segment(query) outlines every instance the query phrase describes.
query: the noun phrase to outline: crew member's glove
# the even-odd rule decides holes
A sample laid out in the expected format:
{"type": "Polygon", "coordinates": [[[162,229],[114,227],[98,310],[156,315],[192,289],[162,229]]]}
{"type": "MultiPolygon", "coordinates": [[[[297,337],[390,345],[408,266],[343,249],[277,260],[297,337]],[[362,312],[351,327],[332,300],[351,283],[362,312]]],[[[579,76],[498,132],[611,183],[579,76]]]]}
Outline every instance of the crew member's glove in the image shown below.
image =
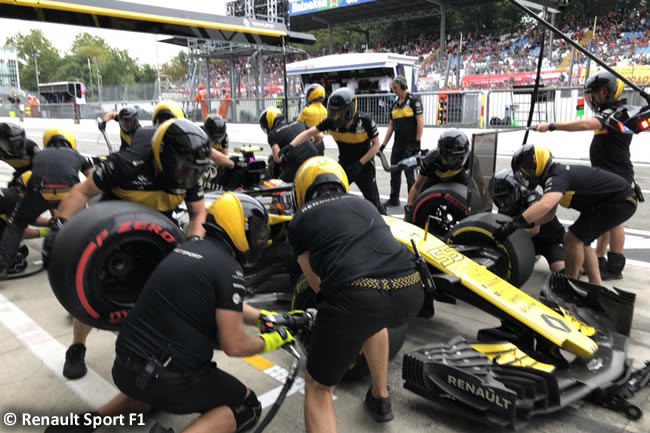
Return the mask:
{"type": "Polygon", "coordinates": [[[264,347],[261,353],[268,353],[278,349],[285,345],[285,344],[290,343],[294,340],[293,337],[287,328],[281,326],[274,329],[274,331],[266,333],[258,334],[258,336],[264,340],[264,347]]]}
{"type": "Polygon", "coordinates": [[[42,255],[43,267],[47,268],[48,266],[52,248],[55,240],[56,235],[63,226],[67,221],[67,219],[60,217],[53,217],[48,224],[50,231],[45,238],[43,243],[42,250],[42,255]]]}
{"type": "Polygon", "coordinates": [[[379,149],[379,152],[383,152],[387,145],[388,144],[382,144],[379,149]]]}
{"type": "Polygon", "coordinates": [[[361,174],[363,169],[363,164],[359,161],[355,161],[355,162],[347,166],[345,170],[348,178],[350,182],[352,182],[358,178],[361,174]]]}
{"type": "Polygon", "coordinates": [[[522,215],[518,215],[508,222],[503,223],[494,233],[494,237],[498,242],[502,242],[504,240],[518,229],[521,228],[530,228],[534,227],[534,223],[528,223],[522,215]]]}
{"type": "Polygon", "coordinates": [[[98,124],[98,127],[100,131],[105,131],[106,127],[106,122],[105,120],[103,121],[102,122],[98,124]]]}
{"type": "Polygon", "coordinates": [[[413,206],[411,205],[405,205],[404,208],[404,219],[402,219],[406,222],[412,222],[413,212],[413,206]]]}
{"type": "Polygon", "coordinates": [[[287,154],[293,149],[293,147],[289,145],[288,145],[279,150],[279,155],[280,157],[284,157],[285,159],[287,158],[287,154]]]}
{"type": "Polygon", "coordinates": [[[263,322],[264,322],[265,318],[265,316],[271,316],[279,314],[277,312],[261,309],[258,317],[256,321],[256,326],[260,331],[264,331],[265,330],[263,322]]]}

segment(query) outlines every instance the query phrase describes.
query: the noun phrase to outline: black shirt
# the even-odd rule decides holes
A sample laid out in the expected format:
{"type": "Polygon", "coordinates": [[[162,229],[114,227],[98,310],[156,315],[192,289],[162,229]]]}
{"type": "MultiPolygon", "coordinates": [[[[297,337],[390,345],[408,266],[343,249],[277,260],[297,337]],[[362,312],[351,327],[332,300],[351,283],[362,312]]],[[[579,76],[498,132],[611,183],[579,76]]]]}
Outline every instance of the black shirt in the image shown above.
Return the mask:
{"type": "MultiPolygon", "coordinates": [[[[549,245],[558,244],[563,244],[565,232],[564,226],[560,222],[556,215],[552,220],[541,225],[538,233],[532,239],[536,251],[541,251],[549,245]]],[[[523,207],[524,210],[532,205],[541,199],[541,195],[536,191],[529,191],[523,199],[524,204],[523,207]]]]}
{"type": "Polygon", "coordinates": [[[632,195],[633,191],[629,183],[621,177],[613,173],[593,167],[576,165],[566,165],[558,163],[554,163],[549,170],[549,174],[544,183],[544,193],[553,192],[559,192],[564,193],[559,203],[563,207],[575,209],[582,212],[590,210],[594,206],[608,201],[623,200],[632,195]]]}
{"type": "MultiPolygon", "coordinates": [[[[300,121],[289,122],[285,122],[277,126],[268,133],[268,142],[270,146],[278,145],[281,150],[288,146],[294,138],[306,129],[306,125],[300,121]]],[[[287,163],[298,167],[306,160],[319,154],[310,138],[291,150],[284,156],[287,163]]]]}
{"type": "MultiPolygon", "coordinates": [[[[617,174],[631,183],[634,177],[634,171],[630,154],[630,146],[633,135],[621,133],[618,129],[610,127],[606,124],[606,119],[613,113],[613,109],[607,109],[595,116],[599,121],[601,125],[601,129],[596,130],[590,146],[590,157],[591,165],[617,174]]],[[[621,100],[618,104],[624,104],[626,100],[621,100]]]]}
{"type": "Polygon", "coordinates": [[[346,128],[332,129],[330,118],[325,118],[316,126],[318,130],[322,132],[327,131],[335,140],[339,149],[339,162],[345,167],[358,160],[367,153],[371,146],[371,140],[379,135],[375,121],[368,114],[356,112],[350,128],[346,128]]]}
{"type": "Polygon", "coordinates": [[[11,214],[16,204],[20,201],[21,197],[15,189],[11,188],[7,188],[0,190],[0,220],[6,221],[11,214]]]}
{"type": "Polygon", "coordinates": [[[91,159],[83,156],[75,150],[68,148],[55,148],[49,147],[37,153],[32,162],[32,175],[29,182],[30,184],[34,181],[39,181],[41,185],[46,188],[62,188],[71,186],[79,183],[79,171],[85,171],[93,167],[93,163],[91,159]]]}
{"type": "Polygon", "coordinates": [[[37,143],[27,137],[25,140],[26,150],[24,155],[20,157],[17,157],[5,154],[4,152],[0,151],[0,159],[15,169],[14,178],[15,178],[26,171],[30,170],[32,165],[32,161],[35,155],[41,150],[37,143]]]}
{"type": "Polygon", "coordinates": [[[116,352],[127,356],[133,354],[145,358],[149,356],[160,356],[169,348],[172,368],[191,369],[199,368],[212,360],[214,346],[218,341],[218,332],[216,320],[216,309],[222,309],[241,312],[246,285],[242,268],[232,255],[224,240],[209,237],[203,240],[187,241],[162,260],[150,276],[137,302],[123,323],[116,344],[116,352]]]}
{"type": "Polygon", "coordinates": [[[157,129],[152,125],[148,125],[150,126],[141,127],[137,129],[132,138],[131,143],[131,147],[135,147],[143,145],[146,146],[151,146],[151,142],[154,135],[157,129]]]}
{"type": "Polygon", "coordinates": [[[323,292],[338,288],[344,284],[361,277],[386,277],[403,274],[415,269],[414,259],[412,254],[394,238],[389,227],[372,203],[360,197],[346,194],[329,194],[310,201],[297,211],[289,225],[289,239],[296,256],[309,251],[311,267],[321,279],[321,288],[323,292]]]}
{"type": "MultiPolygon", "coordinates": [[[[203,199],[203,189],[197,184],[194,188],[186,190],[184,194],[172,194],[163,190],[163,177],[156,172],[153,159],[152,145],[143,144],[134,146],[109,155],[105,159],[99,162],[93,174],[93,179],[98,188],[105,192],[103,199],[121,199],[145,205],[164,213],[170,214],[182,201],[193,202],[203,199]]],[[[146,128],[141,128],[136,135],[146,128]]]]}
{"type": "Polygon", "coordinates": [[[395,145],[405,145],[409,146],[415,143],[417,131],[417,125],[416,116],[424,113],[420,99],[408,92],[404,101],[401,105],[398,100],[394,101],[391,111],[391,118],[395,135],[395,145]]]}

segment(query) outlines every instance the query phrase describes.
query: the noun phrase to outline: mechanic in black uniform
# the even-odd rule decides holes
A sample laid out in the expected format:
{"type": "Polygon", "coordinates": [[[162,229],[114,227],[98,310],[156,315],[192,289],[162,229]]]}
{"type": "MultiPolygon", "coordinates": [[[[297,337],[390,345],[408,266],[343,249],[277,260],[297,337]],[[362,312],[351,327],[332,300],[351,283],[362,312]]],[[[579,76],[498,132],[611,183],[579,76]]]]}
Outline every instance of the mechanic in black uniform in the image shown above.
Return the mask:
{"type": "MultiPolygon", "coordinates": [[[[26,171],[20,177],[15,187],[0,189],[0,239],[7,225],[7,221],[11,215],[15,207],[20,201],[24,195],[25,187],[31,177],[31,171],[26,171]]],[[[50,230],[47,226],[49,221],[48,217],[39,216],[31,225],[36,227],[25,227],[23,234],[23,239],[30,239],[44,237],[48,234],[50,230]]],[[[12,264],[8,269],[8,274],[20,272],[27,267],[27,263],[26,259],[29,253],[29,249],[25,244],[21,244],[17,251],[12,264]]]]}
{"type": "Polygon", "coordinates": [[[581,214],[566,233],[564,239],[566,274],[576,279],[582,266],[592,284],[602,284],[596,255],[590,244],[601,235],[616,226],[625,222],[635,213],[637,206],[636,194],[627,180],[611,172],[593,167],[574,165],[566,165],[554,162],[548,146],[528,144],[517,149],[513,155],[511,164],[514,175],[518,182],[528,189],[533,190],[540,184],[544,190],[542,198],[495,232],[495,237],[503,238],[510,232],[518,227],[529,228],[550,221],[556,213],[557,205],[578,210],[581,214]]]}
{"type": "MultiPolygon", "coordinates": [[[[387,131],[380,149],[383,151],[394,132],[395,137],[390,160],[391,165],[395,165],[400,161],[413,155],[420,153],[421,139],[424,125],[422,104],[419,98],[409,93],[406,78],[399,74],[391,83],[390,88],[397,97],[392,106],[387,131]]],[[[383,203],[385,207],[400,205],[401,171],[391,172],[391,191],[389,200],[383,203]]],[[[407,194],[415,181],[415,168],[403,170],[407,180],[407,194]]]]}
{"type": "Polygon", "coordinates": [[[183,110],[180,104],[172,100],[163,100],[156,104],[152,112],[152,125],[138,128],[135,132],[131,141],[131,146],[140,146],[138,145],[150,146],[156,129],[166,121],[173,118],[180,119],[185,117],[183,110]]]}
{"type": "Polygon", "coordinates": [[[44,150],[36,153],[32,161],[32,173],[26,186],[24,195],[20,201],[14,208],[8,220],[0,242],[0,280],[6,279],[8,269],[13,262],[14,257],[22,239],[25,228],[34,222],[46,210],[56,208],[60,201],[64,199],[74,185],[79,183],[79,171],[88,176],[93,166],[92,160],[83,156],[76,151],[76,142],[74,136],[68,132],[58,129],[49,129],[44,132],[43,138],[44,150]]]}
{"type": "Polygon", "coordinates": [[[20,175],[26,171],[31,170],[32,161],[35,155],[40,149],[38,145],[32,140],[26,137],[24,129],[15,123],[3,122],[0,125],[0,160],[14,168],[13,178],[8,185],[9,187],[16,186],[20,175]]]}
{"type": "MultiPolygon", "coordinates": [[[[150,146],[134,146],[108,156],[98,164],[92,176],[74,188],[57,209],[57,214],[51,225],[52,231],[45,241],[43,247],[44,262],[47,266],[47,257],[56,233],[69,218],[84,208],[90,198],[102,194],[102,200],[124,200],[142,204],[159,211],[171,219],[173,211],[183,200],[187,204],[190,220],[185,232],[189,236],[203,236],[205,232],[202,225],[206,214],[202,188],[198,185],[201,177],[210,164],[210,146],[206,134],[197,126],[185,119],[170,119],[158,127],[150,146]]],[[[68,349],[62,375],[70,379],[83,377],[87,370],[84,362],[86,337],[92,328],[77,320],[73,320],[73,343],[68,349]]]]}
{"type": "MultiPolygon", "coordinates": [[[[607,119],[621,106],[628,102],[624,99],[619,99],[625,84],[608,71],[600,71],[590,77],[585,81],[584,88],[585,99],[594,113],[594,117],[588,119],[559,123],[543,123],[536,126],[536,131],[542,132],[558,130],[565,131],[581,131],[594,130],[594,134],[589,151],[591,165],[617,174],[625,179],[637,192],[637,200],[641,200],[640,190],[634,182],[634,171],[630,154],[630,145],[634,134],[626,134],[608,124],[607,119]]],[[[596,251],[598,258],[602,280],[621,279],[625,263],[624,249],[625,235],[624,228],[622,224],[613,228],[598,239],[596,251]]]]}
{"type": "Polygon", "coordinates": [[[131,146],[133,137],[138,129],[141,128],[139,121],[137,108],[130,106],[125,106],[118,112],[109,112],[104,115],[103,120],[99,127],[102,131],[105,130],[106,122],[113,120],[117,121],[119,123],[121,144],[120,151],[131,146]]]}
{"type": "Polygon", "coordinates": [[[485,188],[478,160],[474,158],[472,167],[470,171],[470,157],[471,148],[470,143],[465,133],[457,129],[451,129],[442,133],[439,138],[437,148],[428,152],[420,163],[420,168],[415,181],[408,193],[407,203],[404,209],[405,213],[404,220],[409,222],[413,221],[414,213],[413,205],[420,192],[440,182],[456,182],[464,185],[484,198],[485,194],[485,188]]]}
{"type": "Polygon", "coordinates": [[[380,147],[377,128],[374,120],[367,114],[357,112],[357,99],[353,90],[346,87],[338,89],[332,93],[328,101],[328,116],[316,126],[308,129],[300,134],[291,141],[290,146],[297,146],[305,143],[307,139],[316,137],[323,132],[328,132],[335,140],[339,149],[339,162],[344,169],[350,183],[355,183],[365,198],[373,203],[382,215],[387,213],[380,199],[376,179],[376,174],[374,158],[380,147]]]}
{"type": "MultiPolygon", "coordinates": [[[[503,169],[496,173],[490,183],[489,188],[493,203],[497,206],[499,213],[513,217],[519,215],[542,197],[537,191],[529,191],[517,182],[511,169],[503,169]]],[[[542,255],[547,261],[552,272],[560,272],[564,270],[564,243],[565,230],[556,215],[550,221],[526,230],[532,239],[536,255],[542,255]]]]}
{"type": "MultiPolygon", "coordinates": [[[[243,303],[246,283],[241,263],[265,250],[269,235],[268,216],[264,207],[252,197],[230,193],[222,194],[210,207],[205,225],[206,239],[186,241],[163,259],[150,276],[137,302],[121,326],[116,343],[116,356],[112,371],[114,383],[122,392],[96,411],[101,416],[148,412],[151,407],[176,414],[202,413],[185,431],[228,432],[241,432],[251,429],[259,419],[262,409],[255,393],[235,377],[220,369],[212,360],[214,347],[218,345],[228,356],[241,357],[270,352],[293,340],[292,334],[285,328],[255,336],[249,333],[244,325],[256,326],[261,311],[243,303]],[[146,377],[146,366],[151,358],[161,363],[154,376],[146,377]]],[[[171,432],[156,423],[150,432],[171,432]]],[[[58,431],[53,427],[45,432],[58,431]]]]}
{"type": "Polygon", "coordinates": [[[348,182],[344,169],[330,157],[318,156],[308,160],[299,168],[295,178],[296,203],[299,208],[289,226],[289,239],[300,266],[310,286],[317,294],[318,314],[310,337],[305,390],[305,420],[307,432],[336,432],[336,417],[332,400],[333,391],[359,353],[363,350],[372,378],[372,385],[366,394],[365,405],[377,422],[386,422],[393,419],[387,384],[388,350],[388,333],[386,327],[399,327],[417,313],[423,303],[424,291],[412,254],[392,236],[390,229],[376,209],[369,201],[348,193],[348,182]]]}
{"type": "Polygon", "coordinates": [[[227,129],[225,120],[219,114],[210,114],[205,118],[202,128],[206,133],[210,141],[211,148],[211,158],[217,166],[222,166],[232,168],[235,164],[228,156],[229,139],[226,130],[227,129]]]}
{"type": "Polygon", "coordinates": [[[281,111],[274,107],[269,107],[262,112],[259,118],[259,123],[261,128],[267,135],[269,144],[271,148],[273,159],[276,164],[280,164],[281,169],[278,178],[289,183],[293,182],[295,174],[298,169],[303,162],[312,157],[318,155],[318,151],[311,140],[307,139],[299,146],[293,147],[289,145],[293,139],[301,133],[306,130],[306,125],[299,121],[288,122],[285,118],[281,111]]]}

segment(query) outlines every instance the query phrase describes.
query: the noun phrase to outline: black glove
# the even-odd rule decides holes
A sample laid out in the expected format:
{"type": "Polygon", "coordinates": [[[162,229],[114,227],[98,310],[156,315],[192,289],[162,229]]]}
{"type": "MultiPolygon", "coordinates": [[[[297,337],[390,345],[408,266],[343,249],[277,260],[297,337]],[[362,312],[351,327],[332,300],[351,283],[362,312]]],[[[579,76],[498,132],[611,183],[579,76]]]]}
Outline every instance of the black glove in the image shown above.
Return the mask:
{"type": "Polygon", "coordinates": [[[67,221],[67,219],[60,217],[53,217],[50,221],[48,225],[50,230],[49,234],[45,237],[42,248],[42,255],[43,267],[47,269],[48,266],[52,248],[55,240],[56,235],[61,228],[67,221]]]}
{"type": "Polygon", "coordinates": [[[403,220],[406,222],[412,222],[413,210],[413,206],[411,205],[405,205],[404,208],[404,216],[403,220]]]}
{"type": "Polygon", "coordinates": [[[101,131],[105,131],[106,127],[106,122],[105,120],[101,122],[98,125],[99,130],[101,131]]]}
{"type": "Polygon", "coordinates": [[[379,152],[383,152],[387,145],[388,144],[382,144],[379,149],[379,152]]]}
{"type": "Polygon", "coordinates": [[[494,233],[494,237],[498,242],[502,242],[519,228],[530,228],[534,227],[534,223],[528,223],[522,215],[518,215],[508,222],[503,223],[494,233]]]}
{"type": "Polygon", "coordinates": [[[361,175],[363,168],[363,164],[359,161],[355,161],[355,162],[347,166],[345,170],[348,177],[349,182],[353,182],[355,180],[361,175]]]}

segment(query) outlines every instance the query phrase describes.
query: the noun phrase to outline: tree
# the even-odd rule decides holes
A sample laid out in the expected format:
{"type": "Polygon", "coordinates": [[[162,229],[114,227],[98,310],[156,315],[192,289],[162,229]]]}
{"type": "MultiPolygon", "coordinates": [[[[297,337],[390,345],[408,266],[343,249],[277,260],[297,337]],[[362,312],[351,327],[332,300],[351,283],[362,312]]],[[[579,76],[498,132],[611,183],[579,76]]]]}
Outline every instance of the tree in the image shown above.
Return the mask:
{"type": "Polygon", "coordinates": [[[184,51],[180,51],[177,55],[168,62],[161,66],[161,74],[165,76],[174,81],[180,80],[182,78],[186,75],[189,67],[188,56],[184,51]]]}
{"type": "Polygon", "coordinates": [[[39,54],[38,61],[39,78],[40,82],[49,82],[57,80],[57,73],[61,65],[61,60],[59,52],[43,34],[41,30],[31,30],[30,34],[24,35],[19,33],[14,36],[7,38],[5,44],[16,49],[18,57],[25,62],[25,64],[19,63],[19,69],[20,79],[22,87],[27,89],[36,91],[36,81],[35,68],[33,54],[39,54]]]}

